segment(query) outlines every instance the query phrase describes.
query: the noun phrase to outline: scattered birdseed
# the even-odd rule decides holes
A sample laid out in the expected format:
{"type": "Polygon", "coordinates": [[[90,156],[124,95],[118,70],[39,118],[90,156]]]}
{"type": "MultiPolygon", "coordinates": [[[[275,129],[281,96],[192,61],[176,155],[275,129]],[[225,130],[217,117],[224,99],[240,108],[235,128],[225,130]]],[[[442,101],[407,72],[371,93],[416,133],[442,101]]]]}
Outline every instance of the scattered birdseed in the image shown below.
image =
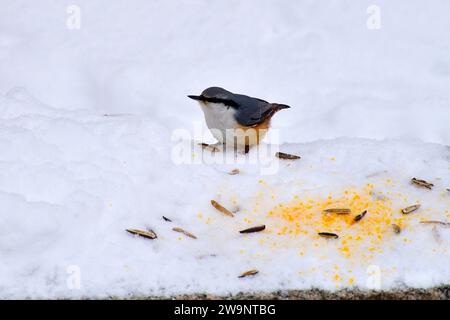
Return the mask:
{"type": "Polygon", "coordinates": [[[399,234],[400,234],[401,230],[401,228],[396,224],[392,224],[392,225],[394,232],[394,233],[399,234]]]}
{"type": "Polygon", "coordinates": [[[336,208],[333,208],[329,209],[325,209],[323,212],[323,213],[328,214],[334,214],[343,215],[350,214],[351,212],[351,210],[349,209],[336,208]]]}
{"type": "Polygon", "coordinates": [[[322,237],[329,238],[331,238],[336,239],[340,237],[337,234],[328,232],[319,232],[318,235],[322,237]]]}
{"type": "Polygon", "coordinates": [[[164,216],[162,216],[163,219],[168,222],[172,222],[172,220],[164,216]]]}
{"type": "Polygon", "coordinates": [[[401,208],[401,212],[404,214],[409,214],[419,209],[420,208],[420,204],[415,204],[417,205],[412,205],[402,209],[401,208]]]}
{"type": "Polygon", "coordinates": [[[366,215],[367,211],[368,210],[364,210],[362,213],[354,217],[354,222],[358,222],[359,221],[366,215]]]}
{"type": "Polygon", "coordinates": [[[231,175],[236,175],[240,173],[240,170],[236,168],[237,169],[234,169],[227,174],[231,175]]]}
{"type": "Polygon", "coordinates": [[[251,270],[250,270],[243,273],[239,275],[239,278],[243,278],[249,276],[256,275],[259,271],[255,269],[251,270]]]}
{"type": "Polygon", "coordinates": [[[176,232],[182,233],[187,236],[194,239],[197,239],[197,237],[191,233],[187,231],[186,231],[183,229],[178,227],[174,227],[172,230],[176,232]]]}
{"type": "Polygon", "coordinates": [[[278,152],[277,151],[276,156],[281,159],[292,160],[296,160],[302,158],[299,156],[290,154],[281,152],[278,152]]]}
{"type": "Polygon", "coordinates": [[[234,214],[232,212],[221,205],[216,201],[215,200],[211,200],[211,202],[212,206],[222,213],[231,217],[234,217],[234,214]]]}
{"type": "Polygon", "coordinates": [[[132,234],[140,236],[148,239],[152,239],[152,240],[157,238],[157,237],[156,233],[151,230],[146,231],[135,229],[126,229],[126,231],[132,234]]]}
{"type": "Polygon", "coordinates": [[[261,225],[259,226],[253,227],[239,231],[241,233],[250,233],[259,232],[265,230],[265,225],[261,225]]]}
{"type": "Polygon", "coordinates": [[[412,178],[411,181],[412,183],[417,185],[431,190],[434,185],[434,184],[427,182],[427,181],[414,178],[412,178]]]}

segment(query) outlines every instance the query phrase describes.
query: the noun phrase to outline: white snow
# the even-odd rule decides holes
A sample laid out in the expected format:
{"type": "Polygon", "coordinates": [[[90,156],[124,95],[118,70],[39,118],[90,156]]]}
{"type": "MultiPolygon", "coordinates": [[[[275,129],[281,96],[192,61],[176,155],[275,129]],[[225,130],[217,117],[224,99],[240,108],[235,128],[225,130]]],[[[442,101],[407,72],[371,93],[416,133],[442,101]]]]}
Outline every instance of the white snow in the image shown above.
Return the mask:
{"type": "MultiPolygon", "coordinates": [[[[320,288],[332,290],[349,287],[392,289],[400,286],[427,287],[450,283],[450,227],[421,224],[424,220],[450,221],[450,127],[450,55],[448,1],[380,1],[381,30],[369,30],[366,26],[368,1],[159,1],[110,2],[105,0],[68,2],[3,0],[0,15],[0,223],[0,296],[4,298],[31,297],[97,297],[205,292],[222,294],[241,291],[320,288]],[[241,163],[204,163],[198,142],[214,140],[194,134],[199,123],[205,124],[199,105],[185,97],[213,85],[293,106],[273,117],[274,129],[261,147],[237,158],[241,163]],[[81,8],[81,30],[69,30],[66,26],[68,4],[81,8]],[[322,208],[335,205],[352,207],[351,217],[323,217],[322,208]],[[159,237],[154,240],[136,238],[125,232],[126,228],[153,229],[159,237]],[[301,160],[276,162],[275,149],[303,156],[301,160]],[[237,213],[234,218],[224,216],[210,205],[211,198],[237,213]],[[243,235],[238,230],[263,223],[267,228],[263,233],[243,235]],[[174,158],[179,147],[188,147],[187,164],[178,164],[174,158]],[[432,191],[410,184],[412,176],[434,183],[432,191]],[[422,208],[409,215],[401,215],[400,209],[419,202],[422,208]],[[367,207],[369,213],[357,224],[350,224],[348,220],[367,207]],[[337,232],[341,238],[328,240],[316,236],[319,231],[337,232]],[[262,163],[247,163],[267,147],[271,148],[262,163]],[[196,241],[171,230],[178,226],[198,236],[196,241]],[[239,280],[239,273],[255,268],[261,271],[255,276],[239,280]],[[397,235],[390,224],[398,223],[403,231],[397,235]],[[174,139],[173,132],[185,132],[191,135],[174,139]],[[274,174],[264,174],[263,166],[275,168],[274,174]],[[238,175],[227,174],[234,168],[241,169],[238,175]],[[163,215],[174,221],[164,222],[163,215]]],[[[211,154],[202,151],[207,161],[211,154]]]]}

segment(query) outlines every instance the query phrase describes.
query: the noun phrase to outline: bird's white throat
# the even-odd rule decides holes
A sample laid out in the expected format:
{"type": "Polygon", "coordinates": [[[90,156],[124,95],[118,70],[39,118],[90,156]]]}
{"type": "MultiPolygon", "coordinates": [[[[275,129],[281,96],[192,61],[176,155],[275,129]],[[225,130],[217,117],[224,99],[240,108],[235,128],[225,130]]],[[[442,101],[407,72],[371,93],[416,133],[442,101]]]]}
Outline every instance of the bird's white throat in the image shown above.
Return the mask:
{"type": "Polygon", "coordinates": [[[226,142],[227,132],[228,129],[228,137],[232,131],[239,126],[234,116],[236,111],[232,108],[219,103],[200,102],[200,104],[205,116],[206,123],[212,134],[218,141],[222,143],[226,142]]]}

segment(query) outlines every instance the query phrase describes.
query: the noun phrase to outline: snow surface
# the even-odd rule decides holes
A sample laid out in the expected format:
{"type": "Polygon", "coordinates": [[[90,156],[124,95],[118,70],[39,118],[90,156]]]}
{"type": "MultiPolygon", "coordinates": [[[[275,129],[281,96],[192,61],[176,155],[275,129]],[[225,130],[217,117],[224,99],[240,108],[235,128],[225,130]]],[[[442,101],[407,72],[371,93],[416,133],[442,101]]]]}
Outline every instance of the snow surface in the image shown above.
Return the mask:
{"type": "Polygon", "coordinates": [[[0,199],[0,296],[6,298],[29,297],[95,297],[206,292],[218,294],[241,291],[320,288],[333,289],[357,286],[366,289],[379,269],[381,289],[403,286],[426,287],[450,283],[449,255],[450,227],[420,224],[424,220],[450,221],[450,148],[450,54],[448,1],[377,1],[381,11],[381,30],[366,29],[368,1],[179,1],[75,1],[81,9],[81,30],[68,30],[66,24],[68,1],[2,1],[0,16],[0,199]],[[302,160],[277,162],[272,152],[265,160],[277,167],[276,174],[263,175],[260,164],[247,163],[257,150],[231,164],[178,164],[174,159],[174,147],[194,145],[187,158],[197,163],[203,150],[191,141],[212,141],[210,136],[173,139],[174,130],[193,132],[204,117],[197,105],[185,97],[213,85],[293,106],[275,116],[273,123],[277,133],[266,140],[280,142],[279,150],[301,155],[302,160]],[[320,210],[335,205],[352,207],[352,215],[367,207],[368,215],[356,225],[348,222],[352,217],[324,217],[320,210]],[[125,228],[152,229],[159,235],[155,240],[136,238],[126,233],[125,228]],[[222,215],[209,204],[212,198],[236,212],[234,219],[222,215]],[[260,234],[241,235],[238,231],[263,222],[268,228],[260,234]],[[412,176],[435,183],[432,191],[411,185],[412,176]],[[406,217],[399,209],[419,202],[423,207],[406,217]],[[321,230],[339,233],[340,239],[328,240],[316,236],[321,230]],[[237,275],[254,267],[261,272],[256,276],[238,280],[237,275]],[[178,226],[198,236],[197,241],[171,230],[178,226]],[[391,223],[399,224],[403,231],[397,235],[392,231],[391,223]],[[79,271],[80,289],[70,284],[79,271]],[[241,171],[236,176],[227,173],[236,167],[241,171]],[[163,215],[174,221],[164,222],[163,215]]]}

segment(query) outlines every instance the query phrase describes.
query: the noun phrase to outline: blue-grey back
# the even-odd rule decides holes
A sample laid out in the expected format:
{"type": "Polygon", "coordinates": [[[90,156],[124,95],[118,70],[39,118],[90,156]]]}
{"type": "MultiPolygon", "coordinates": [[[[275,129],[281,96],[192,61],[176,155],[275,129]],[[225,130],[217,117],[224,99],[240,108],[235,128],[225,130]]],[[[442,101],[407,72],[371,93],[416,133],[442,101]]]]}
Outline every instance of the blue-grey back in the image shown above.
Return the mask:
{"type": "Polygon", "coordinates": [[[260,99],[247,96],[246,95],[236,94],[219,87],[211,87],[206,89],[202,92],[201,96],[212,102],[217,102],[221,103],[236,110],[236,119],[238,123],[244,126],[251,126],[256,125],[262,122],[270,112],[272,107],[267,101],[260,99]]]}

